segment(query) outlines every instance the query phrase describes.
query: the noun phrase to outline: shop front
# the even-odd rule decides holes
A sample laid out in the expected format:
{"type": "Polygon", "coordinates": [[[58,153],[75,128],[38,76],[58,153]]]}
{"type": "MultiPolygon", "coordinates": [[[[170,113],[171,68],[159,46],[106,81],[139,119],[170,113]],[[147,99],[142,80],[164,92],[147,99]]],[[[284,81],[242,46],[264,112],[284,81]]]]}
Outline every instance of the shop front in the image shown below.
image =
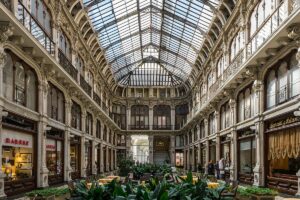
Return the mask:
{"type": "Polygon", "coordinates": [[[254,175],[253,170],[256,164],[256,146],[255,133],[249,127],[248,129],[242,130],[238,132],[238,178],[241,183],[249,184],[252,185],[253,183],[253,179],[254,175]]]}
{"type": "Polygon", "coordinates": [[[209,160],[213,162],[214,164],[216,161],[216,142],[215,140],[211,140],[210,142],[209,140],[209,160]]]}
{"type": "Polygon", "coordinates": [[[176,150],[175,153],[175,166],[179,168],[183,168],[184,164],[184,159],[183,150],[176,150]]]}
{"type": "Polygon", "coordinates": [[[223,136],[222,138],[221,136],[221,144],[220,148],[221,152],[220,151],[221,158],[223,158],[225,162],[225,176],[226,178],[230,178],[230,172],[231,158],[230,160],[231,156],[230,146],[231,144],[231,138],[227,136],[223,136]]]}
{"type": "Polygon", "coordinates": [[[289,114],[273,121],[266,122],[266,131],[267,145],[266,149],[267,155],[267,162],[266,166],[269,166],[266,170],[267,182],[267,186],[275,189],[281,192],[291,194],[296,194],[298,189],[297,178],[296,174],[300,169],[300,121],[299,117],[296,117],[291,114],[289,114]]]}
{"type": "Polygon", "coordinates": [[[72,171],[71,176],[72,180],[79,179],[81,176],[80,171],[81,161],[80,163],[81,153],[81,137],[79,136],[71,135],[70,140],[70,165],[72,169],[72,171]]]}
{"type": "Polygon", "coordinates": [[[46,137],[46,161],[47,167],[49,171],[48,179],[48,183],[50,186],[56,184],[62,183],[64,180],[64,162],[63,164],[64,158],[64,145],[63,147],[64,141],[64,131],[52,128],[50,131],[47,131],[46,137]]]}
{"type": "Polygon", "coordinates": [[[98,145],[95,145],[95,150],[94,148],[95,154],[95,162],[96,170],[97,174],[100,174],[100,168],[101,156],[100,158],[101,154],[100,149],[100,144],[96,144],[98,145]]]}
{"type": "Polygon", "coordinates": [[[4,182],[4,190],[7,196],[10,196],[22,193],[36,188],[36,134],[36,123],[27,120],[20,117],[10,115],[5,119],[3,121],[3,128],[1,133],[2,141],[2,171],[5,175],[4,182]]]}

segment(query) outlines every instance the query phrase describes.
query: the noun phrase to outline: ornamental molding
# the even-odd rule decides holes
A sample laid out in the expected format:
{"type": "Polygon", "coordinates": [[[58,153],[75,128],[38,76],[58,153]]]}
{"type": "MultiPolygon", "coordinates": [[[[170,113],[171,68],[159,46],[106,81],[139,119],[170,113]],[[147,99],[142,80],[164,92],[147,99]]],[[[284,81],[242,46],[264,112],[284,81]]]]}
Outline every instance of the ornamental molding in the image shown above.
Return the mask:
{"type": "Polygon", "coordinates": [[[288,37],[293,40],[297,42],[298,43],[300,43],[300,23],[295,23],[293,24],[287,28],[288,33],[288,37]]]}

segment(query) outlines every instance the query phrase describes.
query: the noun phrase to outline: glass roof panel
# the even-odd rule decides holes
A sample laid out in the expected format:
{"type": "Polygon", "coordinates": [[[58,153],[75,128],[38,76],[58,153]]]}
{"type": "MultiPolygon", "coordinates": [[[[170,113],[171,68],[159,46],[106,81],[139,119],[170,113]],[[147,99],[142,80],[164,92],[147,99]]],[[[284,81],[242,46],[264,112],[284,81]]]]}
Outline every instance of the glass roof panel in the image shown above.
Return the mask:
{"type": "Polygon", "coordinates": [[[187,80],[190,74],[199,52],[206,33],[210,25],[214,10],[219,5],[219,0],[82,0],[85,6],[96,31],[97,31],[101,46],[104,51],[107,62],[111,67],[117,81],[122,85],[141,85],[150,86],[151,84],[158,85],[165,84],[157,82],[167,82],[172,85],[181,83],[187,80]]]}

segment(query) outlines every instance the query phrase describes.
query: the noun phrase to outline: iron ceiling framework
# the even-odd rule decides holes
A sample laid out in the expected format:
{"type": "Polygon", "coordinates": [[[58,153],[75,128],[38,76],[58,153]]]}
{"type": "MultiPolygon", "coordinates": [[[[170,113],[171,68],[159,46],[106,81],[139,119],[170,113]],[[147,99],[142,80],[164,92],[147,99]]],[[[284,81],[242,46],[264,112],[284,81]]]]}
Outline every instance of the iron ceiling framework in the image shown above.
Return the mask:
{"type": "Polygon", "coordinates": [[[97,33],[107,61],[111,68],[116,80],[120,85],[127,86],[176,86],[185,82],[190,75],[193,66],[196,60],[205,36],[208,30],[216,8],[219,4],[219,0],[82,0],[97,33]]]}

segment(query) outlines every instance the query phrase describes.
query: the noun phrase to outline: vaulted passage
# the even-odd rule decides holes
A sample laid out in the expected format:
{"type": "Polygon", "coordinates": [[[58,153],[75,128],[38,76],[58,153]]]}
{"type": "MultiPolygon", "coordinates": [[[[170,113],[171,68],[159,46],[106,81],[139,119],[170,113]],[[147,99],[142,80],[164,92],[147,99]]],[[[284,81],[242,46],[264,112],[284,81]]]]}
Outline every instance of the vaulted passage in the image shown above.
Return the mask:
{"type": "Polygon", "coordinates": [[[300,0],[54,0],[0,0],[0,166],[0,197],[14,199],[24,195],[34,199],[52,193],[61,198],[98,199],[87,195],[101,194],[101,198],[114,199],[215,199],[221,199],[225,196],[254,199],[262,193],[272,200],[276,196],[293,198],[300,194],[300,0]],[[229,184],[228,190],[223,190],[225,183],[229,184]],[[68,184],[69,189],[61,186],[68,184]],[[160,191],[158,198],[155,191],[160,191]]]}

